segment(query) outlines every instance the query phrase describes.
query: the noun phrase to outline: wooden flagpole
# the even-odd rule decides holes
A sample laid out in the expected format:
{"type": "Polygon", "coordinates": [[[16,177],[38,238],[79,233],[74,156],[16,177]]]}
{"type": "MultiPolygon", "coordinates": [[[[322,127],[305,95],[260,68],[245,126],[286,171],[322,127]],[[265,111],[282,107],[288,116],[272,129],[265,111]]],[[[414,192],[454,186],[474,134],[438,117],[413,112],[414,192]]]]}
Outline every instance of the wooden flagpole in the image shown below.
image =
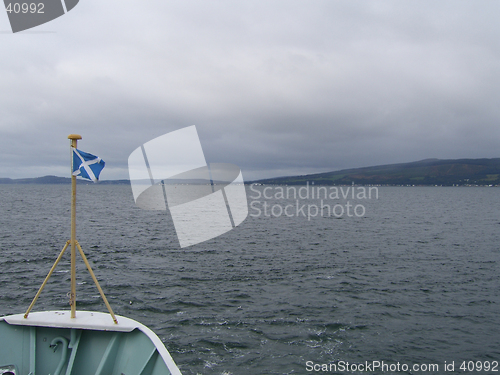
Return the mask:
{"type": "MultiPolygon", "coordinates": [[[[76,239],[76,176],[73,175],[73,151],[71,148],[71,172],[72,188],[71,211],[71,239],[67,242],[38,291],[23,318],[27,318],[30,312],[63,255],[69,245],[71,245],[71,289],[70,294],[71,318],[76,318],[76,249],[77,247],[98,290],[115,324],[118,324],[117,318],[108,302],[106,297],[100,286],[96,277],[81,247],[76,239]]],[[[78,140],[83,138],[77,134],[70,134],[67,138],[71,140],[71,147],[76,149],[78,140]]]]}
{"type": "MultiPolygon", "coordinates": [[[[70,296],[71,314],[71,318],[76,318],[76,176],[73,175],[73,152],[71,152],[71,173],[72,187],[71,210],[71,241],[70,239],[71,247],[71,289],[70,296]]],[[[77,141],[83,138],[79,134],[70,134],[67,138],[71,140],[71,147],[77,148],[77,141]]]]}

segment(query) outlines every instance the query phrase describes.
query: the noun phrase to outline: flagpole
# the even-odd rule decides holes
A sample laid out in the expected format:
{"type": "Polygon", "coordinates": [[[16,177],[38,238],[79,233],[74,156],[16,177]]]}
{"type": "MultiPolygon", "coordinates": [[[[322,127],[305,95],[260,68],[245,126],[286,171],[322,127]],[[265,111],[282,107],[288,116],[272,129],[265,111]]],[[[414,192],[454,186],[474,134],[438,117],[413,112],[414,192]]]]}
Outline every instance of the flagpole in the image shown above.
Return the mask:
{"type": "Polygon", "coordinates": [[[42,284],[25,314],[23,318],[27,319],[30,312],[41,293],[62,257],[68,247],[71,246],[71,290],[70,292],[71,318],[76,318],[76,249],[77,247],[98,290],[115,324],[119,323],[111,308],[83,251],[76,238],[76,177],[73,173],[74,163],[73,161],[76,154],[81,161],[78,173],[81,173],[82,164],[85,172],[84,178],[90,179],[96,182],[99,176],[99,172],[104,166],[104,161],[98,158],[93,155],[81,152],[74,152],[73,147],[76,151],[78,140],[83,138],[77,134],[70,134],[67,138],[71,140],[70,146],[71,156],[71,174],[72,188],[71,211],[71,238],[65,245],[42,284]],[[87,161],[84,157],[91,157],[96,158],[96,162],[100,164],[100,168],[94,171],[88,167],[87,161]],[[81,154],[85,154],[83,158],[81,154]]]}
{"type": "MultiPolygon", "coordinates": [[[[71,167],[72,192],[71,207],[71,241],[70,239],[71,247],[71,289],[70,296],[71,314],[71,318],[76,318],[76,176],[73,175],[73,168],[71,167]]],[[[70,134],[67,138],[71,140],[71,147],[77,148],[77,141],[83,138],[77,134],[70,134]]],[[[71,152],[71,166],[73,165],[73,152],[71,152]]]]}

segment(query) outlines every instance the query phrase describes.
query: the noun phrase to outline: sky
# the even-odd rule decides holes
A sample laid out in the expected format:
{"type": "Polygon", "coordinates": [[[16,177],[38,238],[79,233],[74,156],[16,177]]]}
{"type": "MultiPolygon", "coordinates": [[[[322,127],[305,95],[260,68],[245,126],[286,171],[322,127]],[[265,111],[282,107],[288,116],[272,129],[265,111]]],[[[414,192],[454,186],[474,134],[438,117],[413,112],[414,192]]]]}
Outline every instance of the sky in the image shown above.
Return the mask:
{"type": "Polygon", "coordinates": [[[6,13],[0,13],[0,177],[23,178],[49,175],[70,176],[68,134],[81,134],[80,149],[99,156],[107,162],[100,179],[127,179],[127,158],[141,144],[169,132],[192,125],[196,125],[207,162],[228,162],[240,166],[245,180],[323,172],[376,165],[408,162],[430,158],[500,158],[500,30],[498,1],[423,0],[393,1],[322,0],[184,1],[156,0],[82,0],[66,15],[30,30],[13,34],[6,13]]]}

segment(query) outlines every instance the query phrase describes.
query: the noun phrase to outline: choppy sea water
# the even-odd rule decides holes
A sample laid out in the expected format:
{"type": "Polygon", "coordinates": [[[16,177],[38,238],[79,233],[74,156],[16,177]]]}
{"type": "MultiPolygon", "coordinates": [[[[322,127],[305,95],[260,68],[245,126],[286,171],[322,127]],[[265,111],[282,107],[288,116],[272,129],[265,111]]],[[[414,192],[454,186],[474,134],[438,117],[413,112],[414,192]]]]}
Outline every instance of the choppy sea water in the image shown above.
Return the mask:
{"type": "MultiPolygon", "coordinates": [[[[387,364],[439,364],[439,373],[444,373],[444,363],[455,363],[455,373],[467,373],[458,368],[463,361],[500,362],[500,192],[499,188],[379,187],[378,199],[352,200],[352,204],[363,204],[366,213],[361,217],[325,215],[308,218],[297,213],[297,201],[274,196],[275,190],[268,190],[269,200],[249,190],[250,216],[237,228],[215,239],[183,249],[179,247],[171,220],[165,212],[139,210],[135,207],[130,186],[78,185],[77,236],[115,312],[146,324],[157,333],[184,374],[309,374],[313,365],[383,361],[387,364]],[[270,207],[291,205],[288,215],[256,215],[265,201],[270,207]]],[[[24,312],[64,244],[69,239],[70,189],[69,185],[0,185],[0,315],[24,312]]],[[[68,309],[69,252],[57,269],[33,310],[68,309]]],[[[78,260],[77,309],[107,311],[83,263],[78,260]]],[[[319,207],[319,201],[310,197],[298,203],[319,207]]],[[[390,370],[384,373],[420,373],[424,372],[390,370]]],[[[326,204],[346,203],[348,198],[326,204]]]]}

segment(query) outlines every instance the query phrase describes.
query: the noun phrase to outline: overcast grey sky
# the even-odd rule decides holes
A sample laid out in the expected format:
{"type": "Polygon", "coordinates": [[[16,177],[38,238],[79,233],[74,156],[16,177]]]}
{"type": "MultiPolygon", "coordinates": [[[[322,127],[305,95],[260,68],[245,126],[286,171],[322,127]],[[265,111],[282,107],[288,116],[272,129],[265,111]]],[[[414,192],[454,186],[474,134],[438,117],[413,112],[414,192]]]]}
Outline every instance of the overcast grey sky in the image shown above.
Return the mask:
{"type": "Polygon", "coordinates": [[[151,139],[184,126],[196,125],[207,161],[239,164],[245,179],[322,172],[346,168],[412,161],[428,158],[463,158],[500,157],[500,30],[498,1],[438,1],[274,0],[256,1],[82,0],[70,13],[27,32],[12,34],[6,13],[0,11],[0,177],[69,176],[69,133],[81,133],[80,149],[101,156],[107,163],[100,179],[128,178],[127,158],[134,149],[151,139]]]}

